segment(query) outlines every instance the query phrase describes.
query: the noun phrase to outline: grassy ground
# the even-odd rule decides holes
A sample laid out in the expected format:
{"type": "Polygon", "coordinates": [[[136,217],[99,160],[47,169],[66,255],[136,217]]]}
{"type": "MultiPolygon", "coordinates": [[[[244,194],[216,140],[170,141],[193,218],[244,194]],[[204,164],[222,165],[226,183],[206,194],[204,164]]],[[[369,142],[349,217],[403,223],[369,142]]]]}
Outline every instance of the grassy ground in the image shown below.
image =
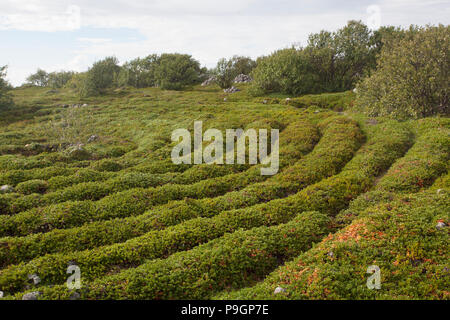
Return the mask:
{"type": "Polygon", "coordinates": [[[217,87],[195,87],[182,91],[163,91],[156,88],[115,90],[107,95],[80,100],[69,89],[52,92],[44,88],[17,89],[13,91],[16,108],[0,113],[0,185],[10,185],[10,192],[0,194],[0,289],[7,299],[21,298],[26,292],[39,292],[38,299],[237,299],[449,299],[449,201],[450,119],[432,118],[402,122],[382,118],[370,119],[352,111],[354,95],[349,92],[298,97],[275,95],[257,98],[249,96],[245,83],[237,94],[225,94],[217,87]],[[172,130],[181,128],[193,129],[193,121],[203,120],[203,129],[276,128],[280,130],[280,172],[273,176],[260,176],[259,166],[239,165],[174,165],[170,159],[172,130]],[[82,288],[74,291],[66,288],[67,267],[73,264],[80,266],[82,288]],[[367,268],[374,265],[380,268],[381,289],[367,288],[367,268]],[[83,149],[74,151],[81,143],[83,149]]]}

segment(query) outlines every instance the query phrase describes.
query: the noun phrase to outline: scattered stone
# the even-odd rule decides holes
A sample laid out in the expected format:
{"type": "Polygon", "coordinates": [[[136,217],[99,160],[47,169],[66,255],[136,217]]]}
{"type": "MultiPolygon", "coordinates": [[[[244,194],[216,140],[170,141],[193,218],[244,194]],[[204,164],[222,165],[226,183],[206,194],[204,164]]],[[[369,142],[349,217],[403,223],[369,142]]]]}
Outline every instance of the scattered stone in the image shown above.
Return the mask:
{"type": "Polygon", "coordinates": [[[443,189],[439,189],[435,192],[438,194],[444,193],[443,192],[444,190],[443,189]]]}
{"type": "Polygon", "coordinates": [[[353,93],[357,93],[357,88],[354,88],[353,91],[353,93]]]}
{"type": "Polygon", "coordinates": [[[266,99],[262,101],[263,104],[267,104],[268,102],[266,99]]]}
{"type": "Polygon", "coordinates": [[[278,287],[274,290],[274,294],[278,294],[286,292],[286,289],[285,289],[281,287],[278,287]]]}
{"type": "Polygon", "coordinates": [[[239,89],[233,86],[230,88],[222,90],[226,93],[235,93],[240,91],[239,89]]]}
{"type": "Polygon", "coordinates": [[[32,281],[34,285],[38,285],[41,281],[40,277],[38,275],[34,274],[30,275],[28,275],[28,279],[32,281]]]}
{"type": "Polygon", "coordinates": [[[88,107],[88,104],[83,104],[82,107],[88,107]]]}
{"type": "Polygon", "coordinates": [[[99,136],[97,135],[91,135],[88,139],[87,143],[88,142],[89,143],[97,141],[99,138],[99,136]]]}
{"type": "Polygon", "coordinates": [[[320,110],[315,110],[314,112],[315,114],[320,113],[320,110]]]}
{"type": "Polygon", "coordinates": [[[368,119],[366,123],[370,125],[377,125],[378,123],[379,122],[375,119],[368,119]]]}
{"type": "Polygon", "coordinates": [[[243,74],[239,74],[239,75],[235,77],[234,82],[235,83],[247,83],[252,81],[253,80],[250,76],[243,74]]]}
{"type": "Polygon", "coordinates": [[[71,106],[67,104],[63,104],[61,105],[60,106],[60,107],[65,108],[67,108],[71,106]]]}
{"type": "Polygon", "coordinates": [[[228,101],[227,100],[226,96],[224,99],[224,102],[228,101]]]}
{"type": "Polygon", "coordinates": [[[0,299],[3,298],[4,294],[3,291],[0,291],[0,299]]]}
{"type": "Polygon", "coordinates": [[[331,251],[327,253],[328,256],[332,258],[334,257],[334,253],[331,251]]]}
{"type": "Polygon", "coordinates": [[[29,292],[31,293],[27,293],[23,295],[22,300],[37,300],[37,297],[41,294],[38,292],[29,292]]]}
{"type": "Polygon", "coordinates": [[[148,94],[144,94],[143,97],[150,97],[150,95],[148,94]]]}
{"type": "Polygon", "coordinates": [[[4,185],[0,187],[0,193],[10,193],[14,192],[14,190],[12,186],[8,185],[4,185]]]}
{"type": "Polygon", "coordinates": [[[57,90],[56,90],[53,89],[46,92],[48,94],[56,94],[60,92],[57,90]]]}
{"type": "Polygon", "coordinates": [[[212,84],[216,82],[216,77],[214,76],[212,76],[210,77],[201,84],[201,86],[207,86],[212,84]]]}
{"type": "Polygon", "coordinates": [[[286,98],[285,100],[286,102],[290,102],[291,100],[291,98],[286,98]]]}
{"type": "Polygon", "coordinates": [[[436,226],[436,228],[440,230],[446,227],[446,224],[444,222],[440,221],[439,221],[436,226]]]}
{"type": "Polygon", "coordinates": [[[67,150],[68,155],[73,159],[81,161],[84,160],[88,160],[90,157],[90,153],[86,150],[84,149],[83,144],[77,144],[75,145],[71,145],[67,150]]]}

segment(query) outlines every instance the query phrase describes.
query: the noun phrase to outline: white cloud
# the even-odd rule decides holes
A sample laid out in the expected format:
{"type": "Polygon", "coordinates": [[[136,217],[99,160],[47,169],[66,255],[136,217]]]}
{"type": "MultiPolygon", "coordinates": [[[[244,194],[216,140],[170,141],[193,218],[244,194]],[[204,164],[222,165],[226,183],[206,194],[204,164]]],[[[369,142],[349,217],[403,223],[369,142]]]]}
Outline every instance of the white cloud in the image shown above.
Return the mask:
{"type": "MultiPolygon", "coordinates": [[[[54,51],[55,60],[68,62],[43,65],[39,56],[33,57],[33,64],[47,69],[63,68],[81,71],[86,69],[93,61],[113,54],[123,61],[151,53],[172,52],[183,52],[190,53],[204,65],[213,66],[219,58],[239,54],[256,57],[297,42],[305,44],[308,34],[324,29],[334,30],[342,26],[350,19],[360,19],[368,23],[372,21],[375,25],[379,22],[383,25],[401,25],[435,23],[449,24],[450,16],[450,0],[351,0],[339,3],[331,0],[316,1],[306,0],[230,0],[226,2],[209,0],[108,0],[0,0],[0,30],[74,31],[81,26],[83,31],[97,28],[110,29],[110,33],[105,36],[96,36],[84,33],[77,38],[70,50],[63,48],[54,51]],[[130,28],[140,33],[142,37],[133,40],[114,36],[118,28],[130,28]],[[374,19],[366,9],[373,4],[379,9],[379,19],[374,19]],[[75,11],[67,11],[79,7],[81,14],[78,19],[75,11]]],[[[15,65],[24,63],[20,59],[11,64],[10,74],[16,85],[25,72],[15,65]]],[[[10,61],[10,57],[4,59],[0,51],[0,60],[10,61]]]]}

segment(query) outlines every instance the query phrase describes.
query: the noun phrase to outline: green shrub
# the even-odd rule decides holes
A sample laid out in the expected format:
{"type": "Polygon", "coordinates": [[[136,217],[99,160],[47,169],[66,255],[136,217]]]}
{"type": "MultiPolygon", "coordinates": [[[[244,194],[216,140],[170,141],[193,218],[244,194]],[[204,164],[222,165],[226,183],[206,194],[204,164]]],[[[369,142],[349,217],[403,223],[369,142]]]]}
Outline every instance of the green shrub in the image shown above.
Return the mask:
{"type": "Polygon", "coordinates": [[[14,104],[13,103],[12,98],[8,92],[11,88],[10,84],[4,79],[6,75],[6,66],[2,66],[1,68],[0,66],[0,111],[9,107],[14,104]]]}
{"type": "Polygon", "coordinates": [[[199,62],[193,59],[190,55],[182,54],[162,54],[159,59],[156,67],[155,74],[156,83],[161,89],[178,90],[182,89],[186,86],[192,85],[198,83],[200,80],[200,71],[201,73],[199,62]]]}
{"type": "Polygon", "coordinates": [[[41,194],[46,192],[48,188],[48,184],[46,181],[42,180],[30,180],[20,183],[16,186],[16,191],[20,193],[28,195],[33,193],[37,193],[41,194]]]}
{"type": "Polygon", "coordinates": [[[431,185],[434,180],[449,170],[450,152],[450,130],[432,129],[420,136],[414,145],[405,156],[397,161],[389,170],[382,180],[378,183],[377,188],[388,191],[399,192],[416,192],[431,185]]]}
{"type": "Polygon", "coordinates": [[[440,25],[436,27],[430,26],[423,28],[412,28],[401,38],[383,47],[376,72],[371,76],[360,83],[357,88],[357,107],[372,116],[389,116],[397,118],[419,118],[438,114],[449,115],[449,96],[448,92],[449,84],[448,71],[450,67],[449,49],[450,45],[450,27],[440,25]]]}
{"type": "Polygon", "coordinates": [[[252,287],[229,293],[224,293],[214,298],[233,299],[355,299],[448,299],[448,262],[448,213],[448,194],[437,194],[433,191],[390,199],[360,211],[357,219],[340,231],[327,237],[314,248],[271,273],[265,280],[252,287]],[[381,277],[381,290],[368,290],[366,283],[369,276],[366,269],[373,264],[379,266],[381,277]],[[286,291],[275,295],[274,289],[281,285],[286,291]],[[447,226],[442,229],[436,228],[437,222],[442,222],[447,226]]]}
{"type": "Polygon", "coordinates": [[[249,75],[256,65],[255,61],[248,57],[235,56],[228,60],[223,58],[219,60],[216,67],[213,71],[216,79],[215,81],[222,89],[230,88],[233,84],[235,77],[241,74],[249,75]]]}
{"type": "Polygon", "coordinates": [[[272,92],[279,92],[292,95],[298,95],[316,93],[345,91],[353,88],[357,81],[375,66],[375,56],[382,44],[378,39],[387,33],[373,33],[362,23],[358,21],[349,21],[346,26],[333,33],[325,31],[310,35],[308,45],[303,48],[292,48],[279,50],[266,57],[258,58],[256,67],[252,73],[254,80],[251,87],[253,95],[259,95],[272,92]]]}
{"type": "Polygon", "coordinates": [[[26,80],[27,80],[28,83],[35,86],[44,87],[48,85],[48,78],[49,76],[47,72],[41,69],[38,69],[35,73],[28,76],[26,80]]]}
{"type": "MultiPolygon", "coordinates": [[[[308,212],[300,215],[289,223],[272,227],[261,227],[246,231],[240,230],[185,252],[175,254],[164,260],[157,260],[144,264],[137,268],[128,270],[120,274],[87,284],[82,291],[83,298],[89,297],[114,299],[118,294],[129,299],[193,299],[206,298],[216,292],[229,286],[233,287],[248,284],[274,268],[284,260],[311,247],[312,243],[317,242],[328,230],[329,218],[322,214],[315,212],[308,212]],[[121,280],[127,278],[126,285],[121,280]],[[161,290],[162,285],[166,290],[161,290]]],[[[53,289],[44,288],[43,298],[70,296],[68,290],[59,286],[53,289]]],[[[198,227],[197,231],[209,232],[207,225],[202,228],[198,227]]]]}

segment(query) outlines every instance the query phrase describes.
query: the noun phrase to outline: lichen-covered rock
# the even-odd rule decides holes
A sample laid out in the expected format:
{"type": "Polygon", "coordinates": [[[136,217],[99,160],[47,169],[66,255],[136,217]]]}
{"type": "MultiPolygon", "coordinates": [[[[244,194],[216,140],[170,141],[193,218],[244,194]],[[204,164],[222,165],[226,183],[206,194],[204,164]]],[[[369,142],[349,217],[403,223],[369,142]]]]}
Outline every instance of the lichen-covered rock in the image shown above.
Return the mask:
{"type": "Polygon", "coordinates": [[[14,190],[12,186],[8,185],[4,185],[0,187],[0,194],[5,193],[10,193],[14,192],[14,190]]]}
{"type": "Polygon", "coordinates": [[[235,93],[240,91],[241,90],[237,88],[233,86],[227,89],[222,90],[226,93],[235,93]]]}
{"type": "Polygon", "coordinates": [[[274,291],[274,294],[278,294],[286,292],[286,291],[285,289],[281,287],[277,287],[274,291]]]}
{"type": "Polygon", "coordinates": [[[39,295],[41,294],[38,292],[29,292],[31,293],[27,293],[23,295],[22,300],[37,300],[39,295]]]}
{"type": "Polygon", "coordinates": [[[210,77],[201,84],[201,86],[207,86],[215,83],[216,79],[216,78],[217,77],[213,76],[211,77],[210,77]]]}
{"type": "Polygon", "coordinates": [[[235,77],[234,82],[235,83],[247,83],[252,81],[252,78],[250,76],[243,74],[239,74],[239,75],[235,77]]]}

